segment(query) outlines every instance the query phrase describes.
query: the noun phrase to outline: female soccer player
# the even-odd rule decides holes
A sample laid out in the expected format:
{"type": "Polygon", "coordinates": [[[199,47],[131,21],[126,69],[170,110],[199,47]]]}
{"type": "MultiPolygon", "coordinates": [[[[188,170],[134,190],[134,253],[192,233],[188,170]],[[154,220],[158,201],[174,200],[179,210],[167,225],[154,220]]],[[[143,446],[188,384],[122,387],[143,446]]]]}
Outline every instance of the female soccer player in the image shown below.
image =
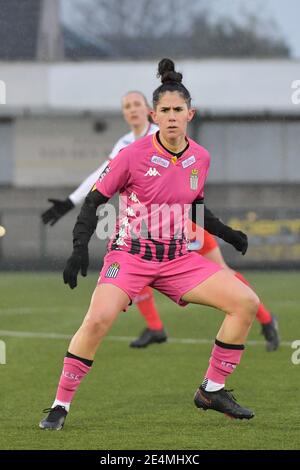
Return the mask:
{"type": "MultiPolygon", "coordinates": [[[[157,133],[139,140],[126,148],[108,165],[109,170],[98,180],[85,200],[73,231],[73,251],[64,271],[64,281],[72,288],[76,287],[79,270],[86,275],[88,264],[88,243],[96,227],[97,222],[96,211],[98,206],[106,202],[119,190],[123,202],[115,234],[110,241],[98,282],[92,297],[90,306],[81,326],[72,339],[66,357],[55,400],[46,418],[40,422],[40,428],[60,430],[63,426],[73,397],[83,377],[90,371],[97,348],[119,314],[145,285],[151,285],[180,305],[191,303],[207,305],[220,309],[225,313],[225,318],[217,335],[203,383],[197,390],[194,399],[196,406],[203,409],[212,409],[239,419],[251,419],[255,414],[250,410],[242,407],[224,387],[226,377],[231,374],[241,360],[245,342],[259,306],[259,299],[253,291],[229,272],[218,265],[192,252],[188,252],[185,226],[187,207],[192,206],[192,218],[195,223],[199,205],[204,203],[204,184],[208,173],[210,156],[206,149],[186,137],[187,124],[192,120],[195,110],[191,108],[191,96],[182,83],[182,74],[175,72],[173,61],[164,58],[159,64],[159,74],[163,83],[153,94],[153,118],[160,128],[157,133]],[[147,225],[148,236],[144,238],[140,229],[143,224],[147,225]],[[161,217],[161,209],[169,212],[169,217],[161,217]]],[[[207,229],[230,243],[244,254],[247,248],[247,238],[242,232],[233,230],[208,213],[205,223],[207,229]]]]}
{"type": "MultiPolygon", "coordinates": [[[[79,187],[64,200],[48,199],[53,205],[42,214],[42,219],[44,223],[52,226],[61,218],[77,205],[81,204],[84,200],[94,183],[105,169],[110,161],[118,155],[119,151],[140,138],[154,133],[158,130],[157,126],[149,121],[149,116],[150,108],[144,95],[138,91],[132,91],[125,94],[122,99],[122,110],[124,118],[131,130],[131,131],[119,139],[113,148],[107,160],[84,180],[79,187]]],[[[141,314],[144,318],[146,322],[146,327],[142,332],[139,337],[130,343],[131,347],[139,348],[147,346],[154,343],[164,343],[167,339],[167,335],[162,321],[156,307],[152,289],[147,286],[138,294],[134,301],[141,314]]],[[[276,318],[269,312],[265,306],[261,302],[256,318],[262,326],[262,332],[267,342],[266,345],[268,351],[273,351],[279,348],[279,339],[276,318]]],[[[213,261],[220,264],[225,268],[230,269],[226,264],[216,241],[212,235],[205,231],[203,247],[197,252],[201,255],[207,257],[213,261]]],[[[241,273],[236,273],[242,282],[248,283],[241,273]]]]}
{"type": "MultiPolygon", "coordinates": [[[[114,159],[122,149],[139,139],[147,135],[151,135],[157,131],[158,127],[149,120],[150,114],[150,108],[144,95],[138,91],[131,91],[122,97],[122,108],[123,116],[131,131],[120,138],[114,146],[107,160],[84,180],[77,189],[68,196],[65,200],[49,199],[52,204],[42,215],[42,219],[43,223],[52,226],[73,208],[82,203],[93,185],[105,169],[110,161],[114,159]]],[[[158,311],[156,307],[153,292],[151,288],[147,286],[135,297],[134,302],[146,322],[147,326],[140,338],[130,343],[130,347],[145,347],[153,343],[164,343],[168,338],[158,311]]]]}

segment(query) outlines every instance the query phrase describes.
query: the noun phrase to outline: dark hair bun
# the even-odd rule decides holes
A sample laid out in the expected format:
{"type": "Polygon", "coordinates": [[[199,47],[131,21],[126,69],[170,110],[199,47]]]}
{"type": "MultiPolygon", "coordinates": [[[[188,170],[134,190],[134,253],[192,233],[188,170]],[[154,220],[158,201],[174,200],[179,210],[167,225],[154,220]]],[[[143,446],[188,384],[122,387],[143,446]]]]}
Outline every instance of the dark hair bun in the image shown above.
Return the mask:
{"type": "Polygon", "coordinates": [[[171,59],[165,58],[159,62],[158,66],[158,70],[157,77],[161,77],[161,80],[163,84],[167,82],[172,82],[181,83],[182,81],[182,74],[175,71],[175,65],[174,63],[171,59]]]}

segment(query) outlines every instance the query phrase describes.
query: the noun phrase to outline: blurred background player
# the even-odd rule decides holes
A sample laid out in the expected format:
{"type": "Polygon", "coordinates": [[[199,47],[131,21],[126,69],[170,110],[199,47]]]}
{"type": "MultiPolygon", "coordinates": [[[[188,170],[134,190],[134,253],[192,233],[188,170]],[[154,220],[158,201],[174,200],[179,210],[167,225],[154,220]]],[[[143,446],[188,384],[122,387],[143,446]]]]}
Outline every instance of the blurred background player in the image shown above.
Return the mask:
{"type": "MultiPolygon", "coordinates": [[[[113,148],[107,160],[84,180],[81,185],[64,200],[48,199],[53,205],[42,214],[42,219],[45,224],[53,225],[73,208],[82,203],[96,180],[106,167],[110,160],[114,159],[118,155],[119,151],[140,138],[155,133],[159,128],[149,120],[150,108],[144,95],[139,91],[129,91],[122,99],[122,110],[124,118],[131,130],[131,131],[119,139],[113,148]]],[[[156,307],[153,292],[148,286],[133,300],[145,320],[147,325],[138,338],[130,343],[131,347],[142,348],[154,343],[161,343],[167,341],[167,335],[158,311],[156,307]]],[[[266,340],[266,347],[267,351],[274,351],[278,349],[279,345],[279,338],[277,320],[261,302],[256,318],[262,327],[262,333],[266,340]]],[[[203,245],[201,249],[196,250],[199,254],[219,264],[226,269],[231,269],[226,263],[222,255],[221,251],[215,238],[206,231],[204,231],[204,236],[203,245]]],[[[243,282],[247,285],[250,285],[241,273],[237,272],[234,274],[243,282]]],[[[202,231],[201,227],[197,228],[202,231]]]]}

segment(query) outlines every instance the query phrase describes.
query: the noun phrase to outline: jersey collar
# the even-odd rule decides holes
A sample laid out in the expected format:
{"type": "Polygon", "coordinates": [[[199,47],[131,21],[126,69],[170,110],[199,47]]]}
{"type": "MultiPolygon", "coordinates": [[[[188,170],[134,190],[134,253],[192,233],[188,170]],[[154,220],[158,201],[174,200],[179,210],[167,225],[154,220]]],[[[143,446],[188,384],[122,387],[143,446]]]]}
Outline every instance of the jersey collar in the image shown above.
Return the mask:
{"type": "MultiPolygon", "coordinates": [[[[167,151],[159,142],[157,138],[157,133],[154,133],[152,136],[152,144],[156,151],[158,151],[165,157],[166,157],[171,160],[173,164],[176,164],[178,160],[177,157],[167,151]]],[[[190,146],[191,144],[189,139],[186,135],[186,138],[189,144],[190,144],[186,151],[181,155],[180,160],[181,161],[183,156],[190,148],[190,146]]]]}

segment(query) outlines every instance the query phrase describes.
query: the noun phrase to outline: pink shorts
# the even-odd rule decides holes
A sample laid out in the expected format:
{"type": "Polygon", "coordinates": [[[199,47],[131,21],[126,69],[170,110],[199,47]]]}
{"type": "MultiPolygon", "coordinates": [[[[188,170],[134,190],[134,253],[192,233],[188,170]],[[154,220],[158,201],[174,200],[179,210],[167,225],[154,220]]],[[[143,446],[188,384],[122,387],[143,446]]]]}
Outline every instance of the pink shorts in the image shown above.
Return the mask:
{"type": "Polygon", "coordinates": [[[141,291],[144,287],[148,285],[158,290],[183,307],[188,304],[181,299],[183,295],[204,281],[212,275],[222,269],[221,266],[205,258],[194,252],[190,252],[173,260],[160,262],[144,260],[137,256],[128,253],[124,251],[111,251],[104,257],[104,264],[98,280],[98,285],[106,283],[112,284],[124,290],[132,301],[141,291]]]}

